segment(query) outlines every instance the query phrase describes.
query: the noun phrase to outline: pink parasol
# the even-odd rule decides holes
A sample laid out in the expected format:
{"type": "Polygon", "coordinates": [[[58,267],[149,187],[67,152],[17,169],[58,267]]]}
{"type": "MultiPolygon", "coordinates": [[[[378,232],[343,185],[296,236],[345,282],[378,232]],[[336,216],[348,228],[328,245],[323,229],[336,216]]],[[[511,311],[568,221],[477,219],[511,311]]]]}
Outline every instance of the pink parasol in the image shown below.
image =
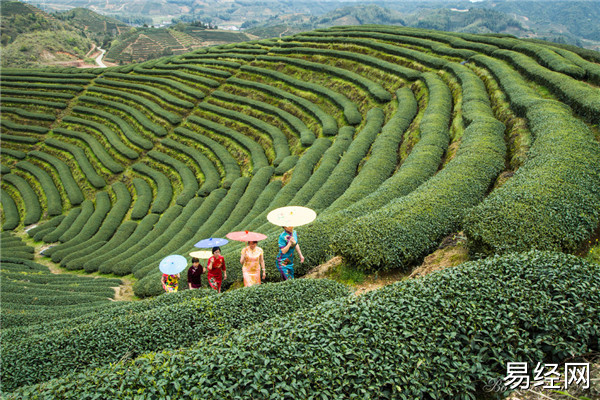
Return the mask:
{"type": "Polygon", "coordinates": [[[266,239],[268,237],[265,235],[260,233],[247,231],[239,231],[235,232],[227,233],[226,237],[232,240],[244,242],[253,241],[258,241],[266,239]]]}

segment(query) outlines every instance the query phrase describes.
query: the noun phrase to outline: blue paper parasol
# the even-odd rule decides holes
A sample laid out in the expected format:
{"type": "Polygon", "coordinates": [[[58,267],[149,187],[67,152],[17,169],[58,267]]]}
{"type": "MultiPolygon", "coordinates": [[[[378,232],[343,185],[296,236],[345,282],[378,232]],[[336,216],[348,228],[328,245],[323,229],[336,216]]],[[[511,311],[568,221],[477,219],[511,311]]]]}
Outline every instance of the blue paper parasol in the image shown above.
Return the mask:
{"type": "Polygon", "coordinates": [[[160,261],[159,268],[162,273],[170,275],[174,275],[179,273],[185,269],[187,265],[187,262],[184,256],[178,255],[169,255],[160,261]]]}
{"type": "Polygon", "coordinates": [[[204,239],[196,243],[194,246],[198,248],[212,248],[218,246],[222,246],[230,242],[226,239],[222,238],[210,238],[208,239],[204,239]]]}

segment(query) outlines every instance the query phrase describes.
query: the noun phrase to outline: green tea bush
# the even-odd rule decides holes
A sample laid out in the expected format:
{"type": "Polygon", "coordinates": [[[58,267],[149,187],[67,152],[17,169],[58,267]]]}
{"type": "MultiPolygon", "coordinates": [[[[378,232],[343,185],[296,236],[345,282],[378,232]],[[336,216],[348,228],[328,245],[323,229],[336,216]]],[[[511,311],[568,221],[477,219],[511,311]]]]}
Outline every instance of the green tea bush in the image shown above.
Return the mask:
{"type": "Polygon", "coordinates": [[[93,395],[120,398],[141,396],[201,398],[205,399],[268,398],[394,399],[435,398],[478,399],[487,382],[505,377],[507,362],[556,363],[568,358],[599,350],[600,323],[597,317],[600,307],[600,266],[560,253],[528,252],[466,263],[417,279],[400,282],[358,297],[352,296],[317,305],[311,310],[271,319],[263,323],[243,328],[224,339],[220,337],[200,343],[189,349],[147,354],[134,360],[20,389],[8,398],[80,398],[93,395]]]}
{"type": "Polygon", "coordinates": [[[335,282],[326,280],[298,280],[276,284],[266,284],[212,296],[184,299],[178,303],[139,312],[125,312],[109,319],[95,318],[83,323],[53,332],[54,340],[46,335],[25,338],[9,347],[3,340],[2,353],[3,363],[12,364],[13,368],[2,368],[2,391],[12,390],[19,386],[41,382],[73,372],[117,362],[123,357],[134,357],[152,350],[188,346],[202,340],[261,322],[273,317],[311,308],[323,302],[348,295],[347,287],[335,282]],[[17,347],[32,350],[27,352],[17,351],[17,347]],[[135,331],[130,328],[136,326],[135,331]]]}
{"type": "Polygon", "coordinates": [[[46,198],[46,206],[45,208],[49,216],[54,216],[62,214],[62,201],[59,192],[50,175],[45,171],[27,161],[21,161],[15,164],[16,167],[33,175],[40,184],[46,198]]]}
{"type": "Polygon", "coordinates": [[[315,136],[313,132],[308,129],[304,122],[297,117],[279,108],[264,102],[257,101],[250,98],[235,95],[218,90],[214,90],[210,96],[236,104],[248,105],[253,108],[274,116],[282,120],[300,137],[300,141],[303,146],[311,146],[315,140],[315,136]]]}
{"type": "Polygon", "coordinates": [[[183,189],[175,201],[177,205],[185,206],[196,194],[199,188],[198,182],[194,173],[185,163],[166,154],[155,150],[151,150],[146,154],[151,158],[175,170],[180,177],[183,185],[183,189]]]}
{"type": "Polygon", "coordinates": [[[222,185],[222,187],[226,189],[230,188],[234,181],[241,176],[241,172],[239,164],[237,162],[223,145],[201,134],[185,128],[177,127],[174,131],[176,134],[192,140],[206,147],[212,151],[220,161],[225,174],[222,185]]]}
{"type": "Polygon", "coordinates": [[[123,253],[116,254],[110,259],[105,261],[99,266],[99,270],[110,270],[114,273],[120,276],[130,274],[134,263],[127,261],[132,257],[147,249],[156,239],[165,233],[165,232],[181,214],[183,207],[176,205],[169,208],[163,213],[158,221],[151,224],[151,220],[146,220],[147,224],[144,231],[151,229],[151,231],[147,232],[142,241],[135,243],[130,247],[124,249],[123,253]]]}
{"type": "Polygon", "coordinates": [[[378,108],[372,108],[367,114],[365,124],[350,144],[347,151],[339,161],[329,176],[327,180],[319,189],[313,198],[308,202],[307,207],[311,208],[318,212],[326,208],[347,190],[354,179],[358,166],[361,161],[368,153],[374,141],[381,131],[385,121],[385,115],[382,109],[378,108]]]}
{"type": "Polygon", "coordinates": [[[42,213],[41,207],[37,195],[29,183],[29,182],[22,178],[20,175],[12,174],[7,174],[2,177],[4,182],[11,184],[20,194],[24,203],[25,213],[23,221],[23,225],[30,225],[39,221],[42,213]]]}
{"type": "Polygon", "coordinates": [[[190,116],[187,120],[197,126],[214,132],[219,135],[234,141],[245,149],[250,153],[251,160],[254,171],[269,165],[269,163],[264,150],[263,147],[251,138],[239,132],[220,124],[218,124],[206,119],[194,116],[190,116]]]}
{"type": "Polygon", "coordinates": [[[31,229],[27,230],[28,237],[34,238],[35,241],[40,241],[44,236],[57,228],[66,216],[67,215],[59,215],[31,229]]]}
{"type": "Polygon", "coordinates": [[[7,130],[17,132],[22,132],[40,134],[46,134],[49,129],[41,126],[19,124],[5,119],[1,119],[0,123],[4,130],[7,130]]]}
{"type": "Polygon", "coordinates": [[[272,145],[262,146],[267,147],[274,147],[276,157],[272,162],[273,166],[278,166],[284,158],[290,155],[290,151],[287,138],[280,129],[261,120],[234,110],[230,110],[222,107],[203,102],[198,104],[198,108],[205,110],[248,125],[252,127],[259,132],[268,134],[272,141],[272,145]]]}
{"type": "MultiPolygon", "coordinates": [[[[60,99],[69,100],[75,97],[75,95],[71,93],[53,92],[29,91],[25,91],[17,89],[4,88],[3,84],[2,92],[6,97],[3,96],[3,100],[9,96],[33,96],[37,97],[44,98],[60,99]]],[[[22,100],[26,99],[16,97],[16,99],[20,99],[19,104],[28,104],[22,100]]]]}
{"type": "MultiPolygon", "coordinates": [[[[257,60],[273,62],[282,62],[286,64],[298,66],[302,68],[312,70],[326,74],[330,76],[336,76],[357,85],[365,90],[377,101],[383,103],[390,101],[392,98],[391,94],[379,84],[361,75],[345,69],[315,62],[306,61],[306,60],[289,57],[259,56],[257,60]]],[[[322,55],[328,56],[327,52],[322,55]]]]}
{"type": "Polygon", "coordinates": [[[0,112],[5,113],[10,113],[18,115],[20,117],[27,119],[31,119],[36,121],[49,122],[54,122],[56,118],[55,116],[50,114],[33,112],[19,108],[14,107],[0,106],[0,112]]]}
{"type": "MultiPolygon", "coordinates": [[[[53,133],[81,140],[90,148],[93,154],[111,173],[116,174],[123,172],[124,170],[123,166],[119,163],[109,154],[105,148],[99,141],[89,134],[60,128],[54,128],[53,133]]],[[[81,148],[86,146],[77,146],[81,148]]]]}
{"type": "Polygon", "coordinates": [[[100,189],[106,186],[106,181],[96,171],[82,148],[53,138],[47,138],[45,144],[51,147],[65,151],[71,154],[85,176],[94,188],[100,189]]]}
{"type": "Polygon", "coordinates": [[[152,213],[162,214],[168,207],[173,196],[173,188],[170,179],[161,172],[143,163],[139,162],[130,166],[134,171],[147,176],[155,182],[157,189],[156,196],[154,199],[151,210],[152,213]]]}
{"type": "Polygon", "coordinates": [[[358,268],[365,271],[382,270],[400,268],[405,269],[425,256],[447,235],[460,227],[460,223],[467,210],[481,201],[496,177],[504,168],[504,160],[506,149],[503,137],[505,126],[494,119],[483,119],[472,123],[464,131],[459,149],[447,166],[418,188],[406,196],[395,199],[383,207],[358,218],[338,230],[332,239],[332,247],[335,253],[341,255],[358,268]]]}
{"type": "Polygon", "coordinates": [[[280,49],[274,48],[273,51],[279,53],[291,53],[300,52],[308,54],[326,55],[350,60],[373,67],[398,76],[401,78],[409,80],[415,80],[419,78],[420,72],[402,66],[395,63],[389,62],[373,56],[346,51],[324,49],[305,47],[302,44],[294,43],[295,41],[306,42],[313,42],[330,43],[331,41],[327,38],[317,40],[313,37],[294,36],[289,38],[283,38],[284,42],[277,44],[283,47],[280,49]]]}
{"type": "Polygon", "coordinates": [[[519,112],[526,117],[535,139],[526,162],[505,185],[490,194],[483,203],[468,213],[463,223],[465,231],[471,242],[472,253],[486,254],[525,250],[530,248],[575,252],[582,241],[588,238],[600,222],[600,147],[589,128],[571,114],[571,110],[559,102],[543,99],[529,88],[526,82],[503,64],[488,58],[479,58],[478,61],[488,66],[499,80],[512,102],[519,102],[519,112]]]}
{"type": "Polygon", "coordinates": [[[284,82],[299,89],[317,94],[330,100],[338,107],[343,110],[346,119],[350,125],[356,125],[360,123],[362,119],[362,116],[356,104],[349,99],[344,95],[320,85],[293,78],[283,73],[262,68],[255,67],[247,65],[243,65],[239,70],[251,72],[284,82]]]}
{"type": "MultiPolygon", "coordinates": [[[[154,66],[158,69],[148,69],[140,67],[134,67],[135,72],[142,75],[167,75],[170,77],[176,77],[184,81],[188,81],[194,84],[200,84],[208,87],[215,88],[221,84],[217,81],[206,77],[175,70],[174,65],[168,65],[169,72],[160,69],[167,69],[167,66],[154,66]]],[[[177,90],[179,90],[197,99],[203,99],[206,95],[205,93],[188,85],[169,79],[160,78],[160,82],[177,90]]],[[[149,77],[136,75],[135,80],[140,78],[148,80],[155,77],[149,77]]],[[[224,71],[220,71],[225,73],[221,77],[226,78],[232,75],[224,71]]],[[[176,67],[181,68],[181,66],[176,67]]]]}
{"type": "Polygon", "coordinates": [[[204,176],[204,180],[201,187],[198,189],[197,194],[203,198],[219,187],[220,177],[218,170],[215,166],[204,154],[194,147],[184,145],[170,138],[166,138],[161,141],[161,144],[168,148],[175,150],[180,154],[191,158],[198,166],[204,176]]]}
{"type": "Polygon", "coordinates": [[[21,220],[21,216],[19,214],[19,209],[18,209],[14,199],[10,196],[6,190],[0,188],[0,201],[2,205],[2,209],[4,221],[2,225],[2,231],[11,231],[16,228],[21,220]]]}
{"type": "Polygon", "coordinates": [[[277,98],[289,101],[303,110],[310,115],[317,119],[320,123],[322,130],[324,136],[335,136],[338,132],[338,126],[336,120],[322,109],[313,103],[299,96],[294,95],[283,90],[261,83],[232,77],[226,80],[228,84],[230,84],[264,92],[277,98]]]}
{"type": "Polygon", "coordinates": [[[34,105],[52,108],[63,109],[67,108],[67,104],[62,102],[50,101],[42,100],[27,98],[20,98],[16,97],[2,96],[3,104],[19,104],[34,105]]]}
{"type": "MultiPolygon", "coordinates": [[[[167,110],[157,103],[139,95],[133,94],[123,90],[109,89],[102,87],[93,86],[88,88],[88,92],[97,93],[114,97],[120,99],[120,101],[125,100],[131,101],[137,105],[141,106],[149,111],[153,114],[156,115],[174,125],[179,123],[183,120],[180,116],[167,110]]],[[[127,83],[123,85],[128,88],[131,84],[127,83]]],[[[194,107],[191,102],[192,106],[187,108],[194,107]]]]}
{"type": "MultiPolygon", "coordinates": [[[[166,136],[167,132],[164,127],[153,122],[143,113],[136,109],[126,104],[110,100],[106,100],[102,98],[94,96],[85,95],[78,97],[80,101],[116,110],[127,115],[135,121],[147,132],[149,132],[156,136],[161,137],[166,136]]],[[[115,90],[113,94],[119,97],[121,92],[115,90]]],[[[152,102],[154,108],[159,108],[159,106],[152,102]]]]}
{"type": "Polygon", "coordinates": [[[290,155],[285,158],[282,161],[277,167],[274,171],[275,176],[276,175],[281,175],[290,170],[295,166],[298,161],[300,157],[296,155],[290,155]]]}
{"type": "MultiPolygon", "coordinates": [[[[150,84],[144,86],[144,90],[154,93],[154,85],[161,85],[167,87],[171,90],[182,93],[194,99],[202,99],[205,95],[203,92],[176,80],[158,77],[153,75],[161,74],[165,74],[164,71],[134,67],[134,71],[142,75],[132,75],[107,72],[102,77],[114,78],[129,82],[141,82],[150,84]]],[[[190,108],[188,102],[184,101],[180,99],[174,100],[173,95],[163,96],[161,94],[161,99],[178,106],[185,108],[190,108]]],[[[182,73],[178,71],[172,71],[171,76],[180,78],[185,80],[194,77],[194,75],[182,73]]],[[[161,90],[163,94],[167,94],[166,92],[161,90]]],[[[218,87],[218,82],[214,81],[218,87]]],[[[201,81],[207,81],[205,78],[201,81]]],[[[112,80],[109,85],[113,82],[112,80]]],[[[106,83],[106,81],[101,82],[106,83]]]]}
{"type": "Polygon", "coordinates": [[[57,242],[61,236],[69,229],[76,220],[82,210],[80,207],[74,207],[69,212],[56,228],[45,234],[42,238],[43,241],[47,243],[57,242]]]}
{"type": "Polygon", "coordinates": [[[81,204],[84,200],[83,194],[72,175],[70,168],[66,163],[54,156],[41,151],[33,150],[28,155],[49,164],[56,169],[60,181],[66,192],[68,200],[74,206],[81,204]]]}
{"type": "Polygon", "coordinates": [[[135,190],[136,195],[135,200],[130,217],[133,220],[137,220],[141,219],[147,215],[150,209],[150,206],[153,200],[152,195],[152,190],[150,186],[144,179],[138,178],[134,178],[133,183],[135,190]]]}
{"type": "MultiPolygon", "coordinates": [[[[121,118],[111,113],[105,111],[87,107],[79,106],[73,107],[73,111],[89,116],[102,118],[117,126],[120,132],[133,144],[145,150],[149,150],[153,148],[153,143],[136,132],[133,127],[121,118]]],[[[106,132],[106,139],[118,150],[118,144],[111,139],[112,134],[106,132]]],[[[91,125],[91,121],[85,120],[89,126],[95,127],[96,125],[91,125]]],[[[138,158],[136,157],[132,158],[123,153],[127,157],[133,159],[138,158]]],[[[104,129],[100,131],[104,134],[104,129]]],[[[82,122],[78,121],[76,122],[80,123],[82,122]]]]}
{"type": "MultiPolygon", "coordinates": [[[[139,154],[125,145],[115,131],[102,124],[96,122],[92,120],[69,116],[65,116],[62,121],[71,124],[77,124],[91,128],[99,131],[102,135],[118,153],[131,160],[136,160],[139,156],[139,154]]],[[[63,130],[65,135],[75,137],[85,141],[92,148],[97,155],[99,153],[96,149],[99,145],[97,141],[90,135],[72,131],[63,130]]],[[[83,107],[79,107],[77,111],[87,114],[87,110],[83,107]]],[[[53,132],[57,132],[56,128],[53,132]]]]}
{"type": "Polygon", "coordinates": [[[539,63],[548,68],[559,73],[568,75],[576,79],[583,79],[585,75],[585,71],[580,67],[576,65],[569,60],[550,49],[544,46],[525,42],[518,42],[520,43],[512,47],[512,50],[523,53],[537,60],[539,63]]]}
{"type": "Polygon", "coordinates": [[[185,69],[203,74],[226,78],[232,75],[231,73],[218,68],[211,68],[199,65],[198,64],[208,65],[227,68],[236,69],[242,65],[233,61],[215,60],[196,60],[190,61],[183,59],[172,58],[169,62],[169,64],[162,65],[157,63],[156,68],[173,69],[185,69]],[[230,74],[227,77],[226,74],[230,74]]]}

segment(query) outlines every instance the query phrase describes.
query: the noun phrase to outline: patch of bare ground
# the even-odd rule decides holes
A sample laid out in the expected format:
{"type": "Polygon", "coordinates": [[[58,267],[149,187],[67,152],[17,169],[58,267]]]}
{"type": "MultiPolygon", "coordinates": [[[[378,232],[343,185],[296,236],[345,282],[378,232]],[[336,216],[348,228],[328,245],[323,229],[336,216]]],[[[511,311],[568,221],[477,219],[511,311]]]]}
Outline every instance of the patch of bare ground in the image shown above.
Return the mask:
{"type": "Polygon", "coordinates": [[[426,257],[421,265],[413,270],[409,277],[410,278],[415,278],[429,274],[436,271],[461,264],[469,259],[468,250],[466,243],[466,237],[461,233],[448,236],[444,239],[437,250],[426,257]]]}

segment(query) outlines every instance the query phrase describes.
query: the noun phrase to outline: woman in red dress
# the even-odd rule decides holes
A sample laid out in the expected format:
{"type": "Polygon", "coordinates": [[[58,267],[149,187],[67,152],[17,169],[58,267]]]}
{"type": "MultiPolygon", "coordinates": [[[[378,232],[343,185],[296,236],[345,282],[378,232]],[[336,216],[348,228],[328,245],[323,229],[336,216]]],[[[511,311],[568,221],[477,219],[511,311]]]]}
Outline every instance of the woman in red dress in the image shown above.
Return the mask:
{"type": "Polygon", "coordinates": [[[207,276],[208,281],[211,287],[216,290],[220,293],[221,289],[222,281],[227,279],[226,269],[224,257],[221,255],[219,247],[213,247],[212,250],[213,256],[209,258],[207,266],[208,271],[207,276]]]}

